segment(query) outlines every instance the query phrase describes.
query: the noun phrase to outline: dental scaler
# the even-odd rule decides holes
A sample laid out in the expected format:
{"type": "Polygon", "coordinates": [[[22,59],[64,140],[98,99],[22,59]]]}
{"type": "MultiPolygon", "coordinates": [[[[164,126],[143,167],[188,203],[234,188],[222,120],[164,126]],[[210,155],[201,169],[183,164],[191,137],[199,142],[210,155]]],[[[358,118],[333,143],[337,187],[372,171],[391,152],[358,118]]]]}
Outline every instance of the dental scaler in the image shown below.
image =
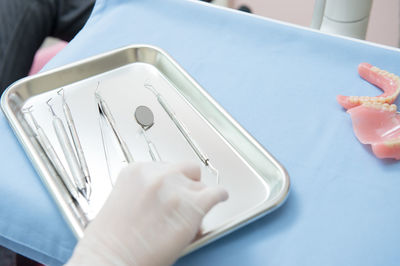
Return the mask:
{"type": "Polygon", "coordinates": [[[179,120],[173,110],[168,104],[161,94],[150,84],[147,83],[143,86],[148,89],[153,93],[154,93],[159,103],[170,118],[174,123],[183,136],[196,154],[203,163],[211,173],[217,177],[217,182],[219,185],[219,173],[217,169],[211,164],[210,160],[206,154],[201,150],[199,146],[192,137],[189,131],[183,123],[183,122],[179,120]]]}
{"type": "Polygon", "coordinates": [[[86,160],[80,140],[77,132],[72,114],[68,104],[66,101],[64,91],[62,88],[58,93],[58,94],[62,96],[62,105],[64,114],[73,142],[78,160],[84,175],[85,180],[86,184],[88,197],[90,198],[91,190],[91,180],[88,167],[86,160]]]}
{"type": "Polygon", "coordinates": [[[85,178],[83,172],[75,155],[75,153],[62,121],[55,113],[52,106],[50,104],[51,99],[47,100],[47,104],[53,117],[52,123],[58,140],[66,159],[71,171],[73,178],[74,176],[75,183],[82,195],[88,200],[89,199],[85,182],[85,178]]]}

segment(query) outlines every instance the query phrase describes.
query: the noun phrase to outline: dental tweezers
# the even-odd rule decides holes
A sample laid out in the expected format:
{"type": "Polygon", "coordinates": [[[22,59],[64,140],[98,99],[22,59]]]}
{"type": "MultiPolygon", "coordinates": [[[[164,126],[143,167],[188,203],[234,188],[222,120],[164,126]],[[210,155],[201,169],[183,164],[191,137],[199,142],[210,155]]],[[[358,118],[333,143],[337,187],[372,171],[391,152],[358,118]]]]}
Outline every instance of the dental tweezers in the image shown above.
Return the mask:
{"type": "Polygon", "coordinates": [[[105,119],[110,126],[114,135],[118,142],[120,148],[124,156],[127,163],[135,162],[134,161],[133,157],[127,145],[123,139],[121,135],[117,129],[116,123],[112,114],[106,102],[105,101],[98,92],[96,89],[95,95],[97,100],[98,108],[100,113],[105,119]]]}

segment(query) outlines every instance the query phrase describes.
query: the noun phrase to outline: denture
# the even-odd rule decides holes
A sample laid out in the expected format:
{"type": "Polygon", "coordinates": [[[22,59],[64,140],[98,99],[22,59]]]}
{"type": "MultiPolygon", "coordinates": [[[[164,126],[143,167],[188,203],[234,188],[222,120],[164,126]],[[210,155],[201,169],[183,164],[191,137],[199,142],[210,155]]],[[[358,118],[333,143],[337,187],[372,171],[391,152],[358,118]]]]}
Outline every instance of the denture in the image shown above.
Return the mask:
{"type": "Polygon", "coordinates": [[[392,104],[396,99],[400,92],[400,80],[398,76],[392,73],[382,70],[367,63],[361,63],[358,68],[359,75],[365,80],[383,90],[383,94],[376,96],[372,97],[366,96],[349,96],[337,95],[337,101],[346,109],[353,108],[367,102],[385,103],[392,104]]]}
{"type": "Polygon", "coordinates": [[[366,144],[371,144],[373,153],[379,158],[393,158],[400,161],[400,114],[397,110],[397,106],[393,104],[400,92],[400,84],[399,77],[386,71],[381,70],[366,63],[359,64],[358,70],[361,77],[385,91],[382,95],[374,97],[362,96],[346,96],[338,95],[337,100],[342,106],[347,109],[351,117],[355,134],[361,143],[366,144]]]}
{"type": "Polygon", "coordinates": [[[400,160],[400,138],[392,140],[381,143],[372,144],[372,150],[375,155],[379,158],[383,159],[384,158],[392,158],[398,160],[400,160]]]}
{"type": "Polygon", "coordinates": [[[366,144],[373,144],[385,141],[389,141],[393,139],[400,138],[400,114],[397,113],[396,105],[383,104],[377,103],[365,103],[347,111],[351,117],[355,134],[361,143],[366,144]]]}

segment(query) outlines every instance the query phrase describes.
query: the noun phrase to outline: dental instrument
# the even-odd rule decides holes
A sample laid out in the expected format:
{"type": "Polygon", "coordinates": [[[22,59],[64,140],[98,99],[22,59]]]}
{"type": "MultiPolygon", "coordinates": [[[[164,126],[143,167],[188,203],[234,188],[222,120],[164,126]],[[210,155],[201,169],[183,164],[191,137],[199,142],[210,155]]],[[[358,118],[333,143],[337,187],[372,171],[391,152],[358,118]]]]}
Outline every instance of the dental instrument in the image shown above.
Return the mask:
{"type": "Polygon", "coordinates": [[[103,124],[108,122],[104,121],[105,120],[106,120],[99,105],[98,104],[99,118],[99,124],[101,137],[103,149],[104,154],[106,162],[108,174],[109,174],[109,179],[112,187],[113,185],[114,187],[114,182],[112,178],[112,175],[110,163],[110,158],[108,150],[106,144],[104,128],[103,124]]]}
{"type": "Polygon", "coordinates": [[[144,137],[148,147],[149,153],[153,161],[161,161],[161,158],[156,147],[153,142],[151,142],[147,136],[146,131],[150,129],[154,124],[154,116],[151,110],[146,106],[138,106],[135,111],[135,117],[136,121],[140,126],[142,130],[142,133],[144,137]]]}
{"type": "Polygon", "coordinates": [[[144,83],[144,87],[150,90],[156,96],[157,100],[167,114],[174,123],[183,136],[196,154],[203,163],[211,173],[217,177],[217,182],[219,185],[219,173],[217,169],[211,164],[210,160],[206,154],[201,150],[199,146],[192,137],[189,131],[183,123],[183,122],[179,120],[173,110],[168,104],[161,94],[149,83],[144,83]]]}
{"type": "Polygon", "coordinates": [[[56,115],[50,102],[52,99],[51,97],[46,103],[49,107],[51,113],[53,117],[52,123],[58,140],[66,159],[70,169],[76,185],[78,189],[85,198],[89,200],[86,187],[84,175],[82,170],[75,155],[75,153],[63,123],[61,119],[56,115]]]}
{"type": "Polygon", "coordinates": [[[78,135],[77,132],[72,114],[68,104],[65,98],[65,94],[63,89],[62,89],[57,92],[62,98],[62,103],[63,111],[73,142],[78,160],[82,170],[85,179],[88,197],[90,198],[91,192],[91,178],[89,172],[88,166],[86,160],[80,140],[78,135]]]}
{"type": "MultiPolygon", "coordinates": [[[[24,114],[28,116],[32,122],[34,127],[31,127],[34,134],[34,136],[48,157],[58,175],[59,175],[62,181],[70,194],[74,199],[78,200],[79,194],[76,186],[72,178],[67,172],[61,162],[57,154],[49,140],[47,136],[34,117],[31,110],[33,106],[31,106],[22,111],[24,114]]],[[[29,127],[31,125],[28,123],[29,127]]]]}
{"type": "MultiPolygon", "coordinates": [[[[95,96],[97,100],[98,107],[100,114],[102,114],[110,126],[116,139],[117,139],[120,149],[121,149],[127,163],[135,162],[134,161],[133,157],[127,145],[123,139],[117,128],[114,118],[106,102],[105,101],[98,92],[98,86],[95,92],[95,96]]],[[[99,82],[98,85],[99,87],[99,82]]]]}

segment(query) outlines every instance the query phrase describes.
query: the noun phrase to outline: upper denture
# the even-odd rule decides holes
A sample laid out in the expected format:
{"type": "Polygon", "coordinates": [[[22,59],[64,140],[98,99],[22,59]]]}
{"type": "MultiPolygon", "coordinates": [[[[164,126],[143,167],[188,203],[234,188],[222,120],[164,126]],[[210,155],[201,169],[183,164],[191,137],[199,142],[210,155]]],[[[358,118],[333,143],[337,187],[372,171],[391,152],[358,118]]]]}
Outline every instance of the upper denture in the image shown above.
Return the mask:
{"type": "Polygon", "coordinates": [[[400,115],[395,111],[397,110],[396,105],[383,104],[374,102],[368,102],[370,103],[365,103],[357,107],[351,109],[347,111],[351,117],[355,134],[361,143],[366,144],[372,144],[379,143],[400,137],[400,115]]]}
{"type": "Polygon", "coordinates": [[[378,143],[372,144],[372,150],[375,155],[379,158],[393,158],[397,160],[400,160],[400,138],[380,143],[378,143]]]}

